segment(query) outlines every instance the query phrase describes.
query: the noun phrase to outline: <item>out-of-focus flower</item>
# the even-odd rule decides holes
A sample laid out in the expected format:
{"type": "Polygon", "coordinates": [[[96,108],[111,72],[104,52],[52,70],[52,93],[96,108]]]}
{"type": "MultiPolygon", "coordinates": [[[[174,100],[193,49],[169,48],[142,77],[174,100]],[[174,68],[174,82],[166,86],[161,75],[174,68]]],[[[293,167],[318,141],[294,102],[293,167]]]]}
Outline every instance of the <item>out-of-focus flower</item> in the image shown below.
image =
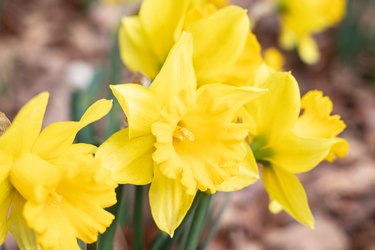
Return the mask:
{"type": "Polygon", "coordinates": [[[316,95],[311,93],[303,102],[303,107],[307,113],[298,118],[301,109],[299,88],[297,83],[290,73],[272,73],[262,86],[270,90],[268,92],[246,105],[246,111],[242,115],[244,122],[248,124],[250,128],[249,143],[256,159],[262,166],[262,179],[270,198],[273,210],[279,206],[287,212],[299,222],[313,228],[314,221],[308,205],[307,198],[303,187],[294,174],[303,173],[310,170],[327,157],[330,151],[338,152],[334,149],[339,140],[335,137],[342,128],[343,123],[337,115],[333,117],[329,115],[332,107],[325,107],[327,103],[315,102],[327,111],[320,117],[316,114],[310,99],[316,95]],[[312,122],[308,127],[303,125],[308,119],[312,122]]]}
{"type": "Polygon", "coordinates": [[[221,84],[208,84],[196,90],[196,82],[192,59],[193,47],[191,34],[185,32],[172,49],[161,70],[149,88],[134,84],[113,85],[112,90],[119,101],[127,117],[129,127],[116,133],[100,146],[95,156],[104,162],[105,166],[112,170],[115,178],[118,182],[140,185],[151,183],[149,194],[151,210],[154,219],[159,228],[172,236],[174,231],[181,222],[192,203],[197,190],[213,193],[217,190],[231,191],[240,188],[241,183],[232,183],[231,177],[242,175],[242,187],[255,181],[257,174],[255,159],[249,164],[241,164],[247,152],[243,139],[247,136],[247,125],[234,122],[236,111],[244,104],[261,94],[263,90],[250,87],[237,87],[221,84]]]}
{"type": "Polygon", "coordinates": [[[249,31],[250,27],[249,20],[244,9],[237,6],[228,6],[218,9],[215,5],[202,1],[184,0],[180,1],[168,0],[145,0],[142,5],[138,16],[127,17],[123,18],[119,36],[122,60],[131,70],[140,72],[152,79],[156,76],[164,62],[169,51],[183,31],[189,31],[193,36],[194,49],[193,56],[194,69],[196,73],[198,85],[211,82],[217,82],[235,85],[252,85],[254,73],[262,62],[259,44],[255,36],[249,31]]]}
{"type": "Polygon", "coordinates": [[[40,132],[48,100],[48,93],[42,93],[31,100],[20,110],[13,123],[0,138],[0,239],[0,243],[4,241],[8,228],[12,233],[21,249],[79,249],[77,238],[90,243],[96,240],[98,233],[103,233],[113,220],[113,215],[103,209],[112,205],[117,201],[114,190],[116,184],[111,177],[110,172],[102,167],[100,162],[92,156],[97,147],[87,144],[72,144],[76,134],[80,129],[104,116],[111,108],[111,101],[101,100],[92,105],[78,122],[60,122],[52,124],[40,132]]]}
{"type": "Polygon", "coordinates": [[[279,50],[274,47],[269,47],[271,48],[267,48],[264,52],[264,60],[265,62],[268,66],[276,71],[282,71],[284,63],[285,63],[284,60],[283,56],[280,52],[279,50]]]}
{"type": "Polygon", "coordinates": [[[281,18],[281,35],[280,42],[282,47],[289,50],[297,47],[300,56],[303,61],[309,64],[313,64],[317,62],[320,57],[317,45],[312,36],[317,33],[322,31],[334,25],[341,20],[344,15],[346,4],[345,0],[333,0],[329,1],[323,0],[277,0],[278,5],[281,18]]]}

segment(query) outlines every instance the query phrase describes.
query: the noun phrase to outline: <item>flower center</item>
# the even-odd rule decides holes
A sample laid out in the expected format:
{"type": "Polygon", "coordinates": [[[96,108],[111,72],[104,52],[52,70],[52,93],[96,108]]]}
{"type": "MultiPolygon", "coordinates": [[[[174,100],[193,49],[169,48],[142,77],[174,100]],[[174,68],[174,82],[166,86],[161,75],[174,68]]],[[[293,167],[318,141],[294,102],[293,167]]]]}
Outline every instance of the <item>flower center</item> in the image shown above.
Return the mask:
{"type": "Polygon", "coordinates": [[[51,207],[55,208],[59,206],[59,202],[60,204],[63,199],[63,196],[59,194],[56,192],[51,192],[49,196],[47,202],[48,206],[51,207]]]}
{"type": "Polygon", "coordinates": [[[189,141],[191,142],[195,140],[194,134],[186,128],[181,126],[177,125],[175,131],[174,129],[173,138],[178,140],[181,141],[189,141]]]}

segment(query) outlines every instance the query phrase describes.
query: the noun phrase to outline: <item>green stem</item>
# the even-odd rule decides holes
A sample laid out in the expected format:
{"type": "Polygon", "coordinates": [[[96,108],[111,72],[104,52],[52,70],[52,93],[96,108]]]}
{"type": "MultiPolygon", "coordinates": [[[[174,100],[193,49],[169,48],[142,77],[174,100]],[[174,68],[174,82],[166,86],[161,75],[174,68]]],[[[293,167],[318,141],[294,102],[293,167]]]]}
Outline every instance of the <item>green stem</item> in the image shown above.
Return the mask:
{"type": "Polygon", "coordinates": [[[202,246],[202,250],[206,250],[211,242],[215,237],[219,229],[219,226],[222,218],[227,207],[228,207],[231,195],[231,193],[225,193],[225,197],[223,203],[221,207],[218,215],[216,218],[212,219],[212,225],[209,231],[207,236],[204,241],[202,246]]]}
{"type": "Polygon", "coordinates": [[[199,242],[199,239],[204,228],[205,223],[211,198],[211,194],[201,193],[197,208],[195,212],[192,220],[191,225],[187,238],[186,242],[186,246],[182,249],[187,250],[196,250],[199,242]]]}
{"type": "Polygon", "coordinates": [[[86,244],[82,241],[78,239],[78,244],[81,250],[86,250],[86,244]]]}
{"type": "Polygon", "coordinates": [[[138,250],[142,250],[143,248],[144,234],[144,219],[143,215],[144,199],[144,186],[135,186],[135,192],[134,215],[133,219],[134,237],[134,245],[133,249],[138,250]]]}
{"type": "Polygon", "coordinates": [[[108,211],[114,215],[115,217],[114,221],[112,223],[109,228],[108,228],[104,234],[99,236],[98,244],[98,248],[101,249],[113,249],[115,236],[116,232],[117,226],[121,224],[121,214],[125,212],[121,210],[121,206],[123,199],[123,185],[119,185],[116,189],[116,193],[117,203],[113,206],[108,209],[108,211]]]}

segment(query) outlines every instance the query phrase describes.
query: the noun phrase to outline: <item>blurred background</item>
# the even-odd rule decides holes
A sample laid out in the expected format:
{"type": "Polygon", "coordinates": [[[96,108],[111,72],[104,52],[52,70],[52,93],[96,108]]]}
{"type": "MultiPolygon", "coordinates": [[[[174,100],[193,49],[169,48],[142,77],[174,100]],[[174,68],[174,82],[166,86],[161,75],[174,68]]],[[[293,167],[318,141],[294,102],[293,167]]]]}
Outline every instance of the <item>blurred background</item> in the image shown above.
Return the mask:
{"type": "MultiPolygon", "coordinates": [[[[331,164],[323,163],[311,172],[299,176],[305,186],[316,222],[316,230],[310,230],[299,224],[285,213],[274,215],[267,210],[268,198],[260,182],[230,196],[218,194],[214,203],[226,207],[218,233],[209,249],[280,250],[375,250],[375,47],[375,0],[348,0],[346,17],[339,25],[315,36],[322,56],[318,64],[311,66],[304,64],[298,57],[296,51],[282,52],[285,58],[285,70],[291,70],[299,82],[302,94],[312,89],[319,89],[332,98],[334,105],[334,113],[340,114],[348,126],[343,135],[350,145],[350,155],[331,164]]],[[[57,121],[73,119],[78,120],[84,109],[100,97],[111,98],[107,83],[122,83],[139,80],[140,76],[131,74],[123,65],[119,57],[116,33],[122,16],[138,13],[139,1],[135,0],[0,0],[0,110],[12,120],[20,108],[32,97],[42,91],[49,91],[51,95],[44,125],[57,121]]],[[[253,29],[264,49],[278,46],[279,20],[275,14],[267,10],[267,5],[262,4],[265,0],[238,0],[232,2],[250,9],[249,15],[254,18],[253,29]]],[[[106,120],[99,124],[100,128],[90,127],[79,134],[77,139],[98,144],[123,124],[122,114],[117,104],[106,120]]],[[[132,230],[126,226],[126,215],[117,240],[115,249],[129,249],[128,239],[132,230]]],[[[149,243],[157,230],[149,217],[146,236],[149,243]]],[[[7,241],[7,249],[16,249],[10,237],[7,241]]],[[[215,210],[212,224],[220,212],[215,210]]]]}

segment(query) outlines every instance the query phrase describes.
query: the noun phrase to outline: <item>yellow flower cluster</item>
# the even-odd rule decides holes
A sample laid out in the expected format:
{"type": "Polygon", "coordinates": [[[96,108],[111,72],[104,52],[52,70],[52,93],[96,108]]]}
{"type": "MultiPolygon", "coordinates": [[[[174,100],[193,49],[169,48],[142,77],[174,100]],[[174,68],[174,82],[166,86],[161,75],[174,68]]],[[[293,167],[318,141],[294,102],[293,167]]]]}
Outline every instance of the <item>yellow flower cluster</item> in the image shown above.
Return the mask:
{"type": "MultiPolygon", "coordinates": [[[[257,38],[250,30],[250,22],[245,9],[237,6],[228,5],[227,1],[201,0],[144,0],[138,16],[124,17],[119,34],[121,57],[128,67],[147,76],[152,82],[149,88],[133,83],[110,86],[126,115],[128,126],[114,134],[98,148],[92,145],[72,143],[79,130],[107,114],[113,105],[109,100],[100,100],[89,107],[79,122],[61,122],[52,124],[41,131],[42,123],[48,100],[48,93],[39,94],[23,107],[11,125],[0,112],[0,244],[4,242],[7,232],[11,232],[22,249],[78,249],[77,238],[88,243],[96,241],[98,233],[103,233],[113,220],[113,215],[103,209],[116,203],[115,187],[119,184],[150,185],[149,194],[151,211],[158,228],[172,236],[190,208],[198,192],[236,191],[252,184],[259,179],[258,165],[261,166],[261,178],[270,197],[270,209],[275,212],[283,209],[298,221],[310,227],[314,224],[304,189],[295,174],[307,172],[324,160],[332,161],[347,154],[349,144],[343,139],[336,136],[344,130],[345,125],[338,115],[332,115],[332,102],[319,91],[311,91],[301,98],[297,82],[290,72],[280,72],[283,58],[273,49],[268,50],[263,59],[257,38]]],[[[338,11],[319,21],[319,31],[335,20],[342,12],[338,11]]],[[[297,2],[284,0],[283,5],[291,16],[300,7],[297,2]]],[[[293,44],[301,37],[310,37],[310,26],[315,28],[315,23],[306,28],[298,27],[298,38],[293,44]]],[[[311,0],[311,5],[318,11],[325,11],[325,6],[311,0]]],[[[289,20],[285,13],[285,30],[291,40],[289,20]]],[[[301,51],[305,45],[299,43],[301,51]]]]}
{"type": "Polygon", "coordinates": [[[250,23],[245,10],[237,6],[214,5],[213,1],[175,0],[144,0],[138,16],[123,17],[119,36],[122,60],[131,70],[143,73],[153,81],[149,88],[136,84],[112,85],[112,90],[126,114],[128,127],[116,133],[100,146],[96,155],[112,173],[118,183],[142,185],[151,183],[149,198],[153,217],[159,228],[172,236],[189,209],[198,190],[202,192],[231,191],[238,190],[255,182],[259,177],[257,163],[262,166],[262,179],[271,201],[271,207],[283,209],[300,222],[312,227],[313,221],[304,189],[294,174],[309,171],[325,159],[332,161],[347,154],[348,146],[345,140],[336,137],[346,127],[338,115],[331,116],[332,102],[319,91],[310,92],[301,99],[298,84],[290,72],[279,72],[283,58],[273,50],[266,52],[266,59],[262,59],[260,46],[250,28],[250,23]]]}

